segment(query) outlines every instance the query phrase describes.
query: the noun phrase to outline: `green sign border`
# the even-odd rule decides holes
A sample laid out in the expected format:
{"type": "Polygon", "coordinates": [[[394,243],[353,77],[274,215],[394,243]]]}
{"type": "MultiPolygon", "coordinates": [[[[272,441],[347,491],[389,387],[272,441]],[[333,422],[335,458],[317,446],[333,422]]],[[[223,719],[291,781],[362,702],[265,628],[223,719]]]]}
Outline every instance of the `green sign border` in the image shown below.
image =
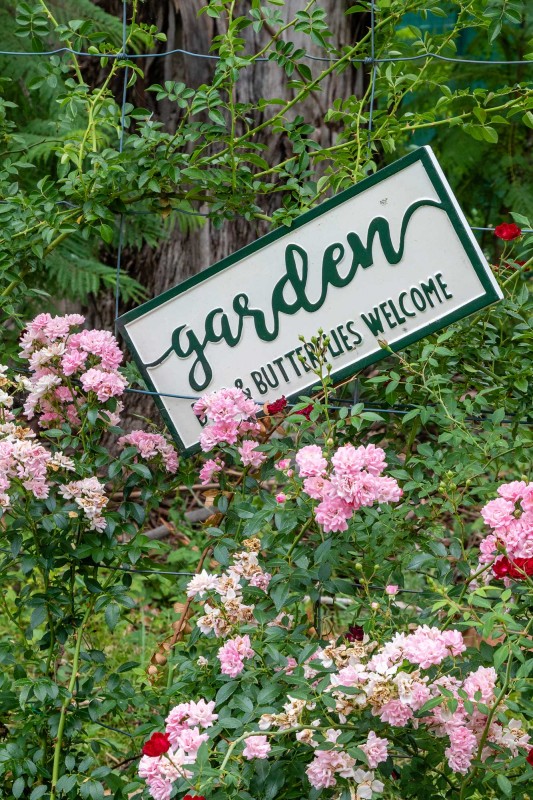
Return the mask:
{"type": "MultiPolygon", "coordinates": [[[[199,445],[186,448],[127,332],[126,325],[189,289],[202,283],[219,272],[230,267],[247,256],[252,255],[266,246],[319,217],[325,213],[419,161],[424,165],[431,182],[458,236],[483,287],[485,293],[479,297],[419,330],[407,335],[390,346],[392,350],[398,351],[418,340],[501,299],[491,280],[490,276],[471,239],[471,233],[461,218],[457,202],[444,183],[433,160],[431,148],[424,146],[401,158],[358,183],[304,213],[294,221],[290,228],[283,226],[271,232],[158,296],[119,317],[116,322],[117,327],[127,344],[138,368],[155,401],[164,420],[184,456],[199,451],[199,445]]],[[[334,380],[343,380],[386,356],[386,351],[379,350],[331,374],[334,380]]],[[[288,396],[289,401],[295,399],[317,383],[315,378],[309,385],[288,396]]]]}

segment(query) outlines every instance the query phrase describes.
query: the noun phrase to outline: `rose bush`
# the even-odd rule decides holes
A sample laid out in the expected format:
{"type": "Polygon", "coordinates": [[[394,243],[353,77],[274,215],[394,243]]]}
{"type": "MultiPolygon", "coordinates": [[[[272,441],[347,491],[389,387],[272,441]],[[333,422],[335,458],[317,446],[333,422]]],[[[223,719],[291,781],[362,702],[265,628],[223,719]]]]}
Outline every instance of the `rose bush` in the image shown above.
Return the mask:
{"type": "Polygon", "coordinates": [[[126,431],[120,427],[121,404],[127,387],[119,348],[110,333],[82,330],[83,317],[40,315],[24,329],[20,361],[0,371],[1,602],[8,636],[0,645],[0,790],[6,798],[199,798],[203,800],[352,800],[356,798],[528,798],[533,756],[531,747],[532,685],[531,629],[533,536],[533,486],[527,474],[531,441],[527,407],[528,238],[523,236],[511,265],[507,243],[497,272],[507,297],[503,303],[409,348],[409,360],[396,354],[359,380],[366,402],[354,402],[347,388],[330,386],[325,336],[310,341],[317,391],[291,405],[282,397],[263,408],[232,387],[199,398],[194,409],[204,424],[198,461],[179,461],[172,444],[155,429],[126,431]],[[186,558],[197,563],[196,574],[167,571],[170,589],[150,596],[150,605],[162,616],[170,600],[179,600],[170,636],[157,629],[161,641],[149,664],[142,637],[131,660],[127,639],[135,634],[137,605],[150,590],[157,546],[143,533],[164,494],[178,494],[172,519],[184,525],[177,487],[197,498],[200,489],[212,515],[201,529],[191,531],[186,558]]]}
{"type": "MultiPolygon", "coordinates": [[[[13,623],[14,636],[0,644],[0,660],[7,672],[0,679],[2,721],[11,735],[0,753],[0,773],[4,796],[56,797],[67,794],[85,797],[104,796],[101,780],[110,772],[95,761],[101,748],[96,741],[88,753],[76,744],[81,731],[107,714],[123,710],[132,699],[134,690],[125,677],[105,671],[106,655],[87,640],[100,613],[112,635],[122,612],[134,604],[129,592],[132,569],[150,543],[141,533],[152,508],[158,508],[162,494],[168,491],[179,464],[174,447],[159,433],[137,430],[126,435],[118,426],[126,381],[119,371],[123,356],[112,333],[79,329],[85,320],[78,313],[56,318],[45,312],[28,324],[21,339],[22,367],[16,372],[0,367],[0,491],[2,554],[0,576],[7,597],[16,589],[11,608],[3,596],[2,604],[13,623]],[[24,396],[22,409],[15,405],[24,396]]],[[[116,778],[110,782],[117,789],[129,782],[116,778]]]]}
{"type": "MultiPolygon", "coordinates": [[[[167,800],[194,788],[212,798],[328,797],[337,800],[374,797],[387,791],[400,798],[417,762],[425,772],[424,785],[465,797],[479,790],[489,774],[498,786],[507,787],[510,765],[523,767],[532,745],[523,716],[510,714],[510,671],[514,657],[522,658],[514,642],[502,645],[508,670],[499,682],[495,666],[484,666],[479,653],[468,652],[461,629],[442,622],[437,608],[418,611],[434,624],[407,624],[404,630],[389,630],[398,585],[384,586],[385,606],[372,601],[359,619],[364,625],[343,629],[334,623],[327,634],[320,616],[324,601],[346,600],[350,609],[350,597],[370,588],[363,575],[356,581],[350,562],[360,526],[384,517],[390,525],[403,489],[388,475],[385,451],[374,445],[338,444],[328,412],[328,379],[322,375],[323,403],[315,403],[310,422],[296,413],[281,417],[285,404],[271,404],[272,417],[257,418],[260,409],[237,388],[203,396],[194,409],[206,424],[201,435],[202,449],[216,456],[206,461],[204,479],[220,481],[218,527],[211,528],[216,558],[226,568],[215,573],[203,570],[188,583],[187,595],[203,607],[189,641],[189,652],[180,659],[179,701],[165,718],[165,751],[143,755],[138,770],[154,800],[167,800]],[[227,465],[242,471],[238,480],[228,478],[227,465]],[[293,438],[285,435],[291,426],[297,426],[293,438]]],[[[499,487],[501,499],[488,502],[481,511],[485,523],[494,530],[481,542],[479,566],[464,587],[484,586],[498,594],[502,558],[519,568],[517,553],[529,554],[533,547],[533,483],[516,482],[499,487]]],[[[507,571],[506,585],[518,577],[531,583],[525,568],[520,575],[507,571]]],[[[520,635],[526,637],[531,625],[524,618],[520,635]]],[[[326,348],[316,340],[317,359],[326,348]]]]}

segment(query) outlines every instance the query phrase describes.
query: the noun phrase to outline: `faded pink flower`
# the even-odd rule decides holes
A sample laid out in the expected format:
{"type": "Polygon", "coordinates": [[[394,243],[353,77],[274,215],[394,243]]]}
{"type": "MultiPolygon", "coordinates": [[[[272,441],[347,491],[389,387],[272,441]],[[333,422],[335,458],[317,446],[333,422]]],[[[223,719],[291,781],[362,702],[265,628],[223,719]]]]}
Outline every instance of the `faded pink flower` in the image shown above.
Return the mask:
{"type": "Polygon", "coordinates": [[[244,440],[241,446],[237,448],[244,466],[250,466],[256,469],[266,460],[267,454],[259,451],[256,449],[259,445],[258,441],[250,440],[244,440]]]}
{"type": "Polygon", "coordinates": [[[339,497],[333,496],[334,497],[327,496],[315,509],[315,516],[317,523],[321,525],[325,532],[331,532],[344,531],[348,529],[347,520],[352,517],[353,509],[346,502],[339,497]]]}
{"type": "Polygon", "coordinates": [[[208,591],[217,590],[219,586],[219,580],[218,576],[209,574],[204,568],[200,573],[194,576],[187,585],[187,597],[197,597],[202,598],[206,595],[208,591]]]}
{"type": "Polygon", "coordinates": [[[117,373],[111,372],[106,372],[97,368],[92,368],[81,375],[80,381],[85,391],[92,391],[96,393],[98,400],[105,402],[112,397],[116,397],[122,395],[127,385],[127,381],[122,376],[117,373]]]}
{"type": "Polygon", "coordinates": [[[376,713],[383,722],[387,722],[395,727],[404,727],[409,720],[413,717],[413,711],[408,705],[403,703],[399,700],[390,700],[381,707],[376,713]]]}
{"type": "Polygon", "coordinates": [[[389,743],[387,739],[378,737],[375,732],[371,730],[368,735],[366,743],[360,746],[367,758],[369,766],[373,769],[383,762],[387,760],[388,756],[388,745],[389,743]]]}
{"type": "Polygon", "coordinates": [[[119,438],[118,442],[118,446],[123,449],[127,446],[135,446],[143,459],[149,460],[161,456],[164,467],[168,472],[175,473],[178,467],[178,459],[176,451],[164,436],[139,430],[137,430],[119,438]]]}
{"type": "Polygon", "coordinates": [[[334,787],[337,784],[336,775],[346,778],[351,778],[354,774],[355,759],[354,759],[346,753],[333,750],[316,750],[314,759],[305,771],[312,786],[316,789],[321,789],[334,787]]]}
{"type": "Polygon", "coordinates": [[[463,684],[463,688],[470,700],[475,702],[478,691],[480,701],[486,704],[491,704],[495,697],[494,691],[496,683],[497,677],[496,671],[493,667],[487,668],[481,666],[475,671],[470,673],[465,680],[463,684]]]}
{"type": "Polygon", "coordinates": [[[228,675],[233,678],[242,672],[244,668],[244,660],[253,657],[254,652],[250,645],[250,639],[248,635],[237,636],[233,639],[229,639],[218,651],[217,656],[221,664],[221,673],[228,675]]]}
{"type": "Polygon", "coordinates": [[[226,466],[224,461],[218,458],[214,459],[210,459],[206,460],[199,473],[200,481],[202,485],[206,485],[214,481],[217,473],[222,471],[226,466]]]}
{"type": "Polygon", "coordinates": [[[211,701],[208,702],[201,698],[198,702],[191,701],[188,705],[188,713],[187,726],[192,727],[198,726],[205,728],[211,727],[218,718],[218,714],[214,714],[215,702],[211,701]]]}
{"type": "Polygon", "coordinates": [[[296,454],[295,460],[301,477],[319,477],[324,475],[327,465],[327,460],[324,458],[322,450],[318,445],[309,445],[300,449],[296,454]]]}
{"type": "Polygon", "coordinates": [[[255,736],[250,736],[245,739],[245,746],[243,751],[243,755],[247,760],[258,759],[266,759],[271,750],[271,746],[266,735],[253,735],[255,736]]]}
{"type": "Polygon", "coordinates": [[[467,727],[463,726],[459,726],[451,730],[449,734],[450,743],[450,747],[444,750],[451,770],[462,774],[466,774],[470,767],[472,759],[477,748],[477,739],[473,732],[467,727]]]}

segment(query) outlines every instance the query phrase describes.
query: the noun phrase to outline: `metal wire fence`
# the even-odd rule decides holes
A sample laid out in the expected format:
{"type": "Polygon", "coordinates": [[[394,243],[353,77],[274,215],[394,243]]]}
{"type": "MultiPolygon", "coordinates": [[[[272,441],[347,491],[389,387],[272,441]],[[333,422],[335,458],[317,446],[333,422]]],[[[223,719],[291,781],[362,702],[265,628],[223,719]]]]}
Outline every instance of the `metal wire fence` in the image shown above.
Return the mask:
{"type": "MultiPolygon", "coordinates": [[[[370,57],[350,58],[351,63],[370,66],[370,92],[367,133],[367,145],[370,149],[375,107],[375,91],[379,64],[406,62],[419,62],[425,60],[433,60],[451,63],[494,66],[528,65],[533,67],[533,60],[491,60],[444,56],[439,53],[429,52],[409,56],[393,55],[376,59],[376,3],[372,0],[370,4],[370,57]]],[[[65,54],[95,59],[105,58],[132,61],[150,58],[165,58],[174,55],[182,55],[186,57],[218,61],[222,58],[215,54],[194,52],[181,48],[175,48],[162,52],[140,53],[127,53],[128,13],[128,0],[123,0],[122,15],[122,48],[120,52],[90,52],[67,47],[61,47],[38,52],[18,51],[0,51],[0,56],[37,58],[65,54]]],[[[115,294],[115,323],[119,316],[120,298],[120,283],[127,215],[152,214],[152,211],[122,211],[119,216],[119,232],[117,248],[115,294]]],[[[127,94],[129,74],[129,67],[126,63],[124,70],[121,105],[119,139],[119,152],[123,153],[125,138],[127,94]]],[[[126,391],[136,394],[194,401],[199,400],[198,396],[151,391],[129,387],[126,391]]],[[[371,406],[363,410],[395,415],[405,415],[410,411],[399,408],[371,406]]],[[[331,63],[341,60],[328,56],[319,56],[306,52],[300,57],[314,61],[331,63]]],[[[209,214],[183,209],[176,209],[181,214],[209,218],[209,214]]],[[[251,63],[275,63],[267,56],[257,56],[251,63]]],[[[485,419],[491,412],[468,417],[468,421],[479,421],[485,419]]],[[[490,232],[495,228],[483,227],[471,227],[475,232],[490,232]]],[[[514,420],[514,415],[509,415],[502,422],[511,424],[514,420]]],[[[520,419],[520,424],[531,425],[533,421],[520,419]]],[[[58,201],[72,208],[77,207],[67,201],[58,201]]],[[[526,233],[532,233],[533,229],[522,229],[526,233]]],[[[334,411],[342,406],[331,406],[334,411]]]]}

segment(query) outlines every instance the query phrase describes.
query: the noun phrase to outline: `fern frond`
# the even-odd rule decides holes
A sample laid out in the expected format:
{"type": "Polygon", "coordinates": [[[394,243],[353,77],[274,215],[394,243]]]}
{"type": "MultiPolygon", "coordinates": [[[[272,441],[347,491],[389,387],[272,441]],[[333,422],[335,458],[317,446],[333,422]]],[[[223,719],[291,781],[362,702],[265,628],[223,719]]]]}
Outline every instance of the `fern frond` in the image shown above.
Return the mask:
{"type": "MultiPolygon", "coordinates": [[[[58,21],[64,23],[74,19],[92,20],[105,35],[105,39],[115,48],[121,48],[123,35],[121,19],[110,14],[105,11],[90,0],[51,0],[50,4],[58,21]]],[[[140,31],[135,31],[130,43],[131,50],[136,53],[141,52],[148,43],[148,38],[140,31]]]]}
{"type": "MultiPolygon", "coordinates": [[[[108,290],[115,287],[116,277],[116,269],[99,261],[91,253],[87,253],[88,243],[79,236],[74,236],[64,245],[59,247],[45,262],[50,289],[54,289],[60,294],[73,300],[85,300],[88,294],[96,295],[103,290],[108,290]]],[[[126,301],[141,302],[146,298],[146,293],[143,287],[126,273],[122,271],[119,278],[119,286],[122,299],[126,301]]]]}

